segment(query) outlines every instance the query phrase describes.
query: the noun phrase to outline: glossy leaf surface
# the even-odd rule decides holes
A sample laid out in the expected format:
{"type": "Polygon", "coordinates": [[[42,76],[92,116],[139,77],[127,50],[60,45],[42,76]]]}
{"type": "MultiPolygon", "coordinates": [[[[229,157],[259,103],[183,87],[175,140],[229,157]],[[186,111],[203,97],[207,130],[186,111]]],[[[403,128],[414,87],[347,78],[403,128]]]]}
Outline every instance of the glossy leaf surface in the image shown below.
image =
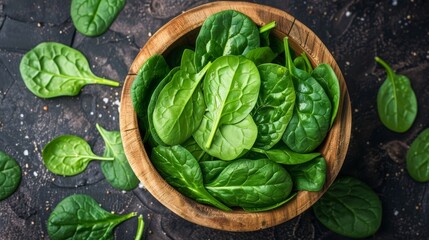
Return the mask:
{"type": "Polygon", "coordinates": [[[326,178],[326,160],[322,157],[317,157],[317,158],[307,162],[300,164],[286,167],[291,176],[294,184],[294,189],[298,190],[311,191],[319,191],[323,188],[326,178]]]}
{"type": "Polygon", "coordinates": [[[21,169],[19,165],[16,160],[4,152],[0,151],[0,201],[5,199],[14,193],[18,188],[21,181],[21,169]]]}

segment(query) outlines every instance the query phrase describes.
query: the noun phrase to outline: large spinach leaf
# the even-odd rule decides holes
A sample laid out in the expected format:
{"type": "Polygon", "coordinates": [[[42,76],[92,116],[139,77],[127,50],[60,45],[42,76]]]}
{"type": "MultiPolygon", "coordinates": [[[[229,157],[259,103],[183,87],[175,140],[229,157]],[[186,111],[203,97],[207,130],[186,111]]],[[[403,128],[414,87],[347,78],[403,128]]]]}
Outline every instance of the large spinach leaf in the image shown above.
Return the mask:
{"type": "Polygon", "coordinates": [[[197,70],[201,70],[207,63],[216,59],[221,56],[230,55],[244,55],[250,50],[260,46],[259,30],[255,23],[245,15],[239,12],[232,10],[227,10],[209,16],[204,22],[198,35],[196,40],[195,57],[195,62],[197,70]]]}
{"type": "Polygon", "coordinates": [[[318,220],[330,230],[347,237],[358,238],[363,238],[371,236],[377,231],[381,224],[382,214],[382,207],[381,202],[377,194],[372,191],[372,189],[362,182],[352,177],[344,177],[336,180],[320,200],[313,205],[313,210],[318,220]]]}
{"type": "Polygon", "coordinates": [[[106,31],[110,26],[116,17],[123,8],[125,4],[126,0],[72,0],[70,14],[74,25],[78,31],[84,35],[89,36],[96,36],[100,35],[106,31]]]}
{"type": "Polygon", "coordinates": [[[258,147],[264,149],[269,149],[280,141],[292,116],[296,97],[294,87],[290,73],[288,72],[286,68],[276,64],[263,64],[258,67],[261,79],[261,87],[256,106],[252,113],[253,117],[258,128],[258,136],[254,145],[254,147],[258,147]]]}
{"type": "Polygon", "coordinates": [[[268,207],[283,201],[289,196],[292,188],[292,183],[290,175],[282,166],[267,159],[252,160],[244,159],[239,159],[232,162],[219,174],[215,180],[206,184],[206,189],[214,196],[229,206],[237,206],[245,208],[259,208],[268,207]]]}
{"type": "Polygon", "coordinates": [[[301,164],[309,161],[321,155],[321,154],[316,152],[314,153],[298,153],[291,150],[286,146],[283,144],[279,143],[273,148],[267,150],[258,148],[252,148],[251,151],[258,153],[264,154],[269,159],[277,163],[287,165],[292,165],[301,164]]]}
{"type": "Polygon", "coordinates": [[[310,152],[317,148],[323,141],[330,127],[331,115],[331,104],[329,98],[320,84],[308,73],[295,67],[291,59],[287,36],[284,41],[286,53],[286,64],[291,73],[296,93],[296,101],[293,115],[282,138],[286,145],[295,152],[304,153],[310,152]]]}
{"type": "Polygon", "coordinates": [[[193,134],[194,139],[203,150],[213,156],[222,160],[232,160],[246,153],[253,145],[257,136],[257,127],[250,115],[241,121],[235,124],[230,124],[224,125],[217,129],[214,135],[212,143],[210,148],[206,148],[206,140],[209,136],[213,123],[205,114],[200,126],[193,134]]]}
{"type": "Polygon", "coordinates": [[[90,84],[100,84],[117,87],[120,83],[113,81],[98,77],[93,74],[90,68],[87,60],[84,55],[80,52],[63,44],[51,42],[45,42],[40,44],[25,54],[20,63],[20,72],[25,84],[30,91],[38,97],[49,98],[60,96],[74,96],[78,94],[83,86],[90,84]]]}
{"type": "Polygon", "coordinates": [[[115,188],[122,190],[131,190],[137,187],[140,181],[135,175],[126,157],[122,143],[121,135],[119,131],[108,131],[100,126],[99,124],[96,124],[96,128],[97,128],[105,143],[104,157],[112,157],[115,159],[112,161],[101,161],[101,167],[102,171],[108,182],[115,188]]]}
{"type": "Polygon", "coordinates": [[[180,144],[191,136],[194,131],[198,128],[205,111],[205,105],[202,90],[200,83],[211,64],[207,64],[198,74],[192,60],[194,56],[194,51],[186,49],[183,54],[181,67],[179,71],[175,73],[172,79],[160,92],[154,108],[153,117],[153,126],[158,136],[165,144],[170,145],[180,144]]]}
{"type": "Polygon", "coordinates": [[[20,183],[21,179],[21,169],[19,165],[16,160],[4,152],[0,151],[0,201],[5,199],[14,193],[18,187],[20,183]]]}
{"type": "Polygon", "coordinates": [[[380,58],[376,56],[375,60],[384,67],[387,72],[387,78],[381,86],[377,95],[377,104],[378,114],[382,123],[390,130],[401,133],[407,131],[412,125],[416,117],[418,105],[417,100],[409,79],[405,76],[396,74],[394,72],[388,64],[380,58]]]}
{"type": "Polygon", "coordinates": [[[56,174],[66,176],[70,176],[78,174],[85,170],[90,161],[95,160],[114,160],[114,157],[103,157],[95,155],[88,144],[85,140],[79,137],[71,135],[62,135],[52,140],[44,147],[42,151],[42,155],[43,161],[48,170],[56,174]]]}
{"type": "Polygon", "coordinates": [[[205,148],[210,148],[216,131],[224,124],[234,124],[241,121],[251,112],[257,101],[261,82],[258,70],[253,62],[241,56],[224,56],[216,59],[208,70],[204,82],[204,97],[207,107],[207,111],[205,115],[210,121],[210,133],[205,140],[205,148]]]}
{"type": "Polygon", "coordinates": [[[323,187],[325,182],[326,176],[326,160],[320,156],[310,161],[297,165],[293,165],[286,167],[291,176],[294,184],[294,189],[298,190],[313,191],[320,191],[323,187]]]}
{"type": "Polygon", "coordinates": [[[97,239],[104,240],[113,239],[112,231],[117,225],[134,216],[137,216],[135,212],[124,215],[113,214],[101,208],[97,202],[92,198],[90,196],[77,194],[68,197],[62,200],[54,209],[50,215],[48,220],[47,227],[49,237],[53,240],[76,239],[97,239]]]}
{"type": "Polygon", "coordinates": [[[179,145],[168,147],[159,145],[153,149],[151,160],[159,173],[167,182],[183,194],[201,203],[208,204],[223,210],[228,211],[230,209],[211,195],[205,188],[203,182],[203,178],[199,164],[189,151],[179,145]]]}
{"type": "Polygon", "coordinates": [[[407,152],[406,159],[406,167],[408,172],[413,179],[420,182],[425,182],[429,181],[429,129],[426,129],[418,135],[411,145],[407,152]]]}
{"type": "Polygon", "coordinates": [[[149,135],[148,111],[148,107],[149,101],[148,101],[151,97],[153,89],[157,86],[162,79],[170,72],[170,68],[162,55],[154,54],[143,64],[133,82],[131,88],[131,97],[134,109],[137,115],[138,122],[140,131],[145,135],[144,139],[146,139],[149,135]]]}

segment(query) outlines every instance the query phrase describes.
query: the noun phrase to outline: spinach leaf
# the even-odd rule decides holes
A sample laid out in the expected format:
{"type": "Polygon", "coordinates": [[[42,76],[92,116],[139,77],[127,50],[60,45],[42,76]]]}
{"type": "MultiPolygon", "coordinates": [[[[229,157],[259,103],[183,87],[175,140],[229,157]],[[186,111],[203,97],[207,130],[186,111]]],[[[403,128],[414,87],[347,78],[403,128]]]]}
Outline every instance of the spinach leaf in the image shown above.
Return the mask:
{"type": "Polygon", "coordinates": [[[125,154],[122,142],[121,135],[119,131],[108,131],[103,128],[98,124],[96,124],[96,128],[97,128],[105,143],[104,157],[112,157],[115,159],[112,161],[101,161],[101,167],[102,171],[108,182],[115,188],[122,190],[131,190],[137,187],[140,181],[135,175],[130,165],[129,164],[125,154]]]}
{"type": "Polygon", "coordinates": [[[331,101],[332,107],[332,111],[330,125],[332,126],[337,114],[340,100],[340,88],[338,79],[332,67],[328,64],[320,64],[313,70],[311,74],[314,79],[321,85],[331,101]]]}
{"type": "Polygon", "coordinates": [[[286,59],[287,67],[291,72],[296,94],[296,101],[293,115],[287,127],[282,139],[290,149],[296,152],[303,153],[311,152],[319,146],[323,141],[330,127],[331,113],[332,108],[329,98],[320,84],[306,72],[296,68],[292,61],[288,44],[288,40],[286,37],[285,40],[286,59]]]}
{"type": "Polygon", "coordinates": [[[78,94],[83,86],[90,84],[101,84],[115,87],[119,86],[119,82],[109,80],[95,76],[90,69],[88,61],[82,53],[63,44],[51,42],[45,42],[38,45],[24,55],[20,63],[20,72],[25,84],[30,91],[37,96],[43,98],[49,98],[61,96],[74,96],[78,94]]]}
{"type": "Polygon", "coordinates": [[[326,160],[321,156],[310,161],[297,165],[293,165],[286,167],[291,176],[294,184],[294,189],[298,190],[313,191],[320,191],[323,187],[325,182],[326,176],[326,160]]]}
{"type": "Polygon", "coordinates": [[[125,0],[72,0],[70,14],[74,25],[78,31],[84,35],[91,37],[100,35],[106,31],[110,26],[119,13],[123,8],[125,4],[125,0]]]}
{"type": "Polygon", "coordinates": [[[42,151],[42,155],[43,161],[48,170],[56,174],[66,176],[72,176],[83,172],[86,168],[90,161],[94,160],[114,160],[114,157],[101,157],[94,154],[91,149],[87,142],[83,139],[79,137],[70,135],[63,135],[54,139],[47,144],[42,151]]]}
{"type": "Polygon", "coordinates": [[[211,63],[207,64],[201,71],[197,73],[193,61],[194,51],[186,49],[183,54],[181,67],[179,71],[175,73],[172,79],[160,92],[154,108],[153,117],[153,126],[160,139],[167,145],[175,145],[180,144],[191,136],[194,131],[198,128],[205,111],[205,105],[202,91],[200,83],[211,63]]]}
{"type": "Polygon", "coordinates": [[[291,150],[286,146],[283,145],[285,144],[279,144],[274,147],[274,148],[267,150],[262,149],[258,148],[252,148],[251,151],[263,154],[271,160],[277,163],[287,165],[292,165],[301,164],[309,161],[321,155],[320,153],[297,153],[291,150]]]}
{"type": "Polygon", "coordinates": [[[153,149],[151,160],[154,165],[162,177],[171,185],[181,193],[201,203],[212,205],[222,210],[228,211],[230,209],[211,195],[205,188],[203,183],[203,179],[200,167],[196,159],[186,149],[179,145],[168,147],[159,145],[153,149]]]}
{"type": "Polygon", "coordinates": [[[295,67],[308,73],[312,73],[313,69],[311,64],[308,58],[305,53],[306,52],[302,52],[300,56],[296,57],[293,62],[293,63],[295,67]]]}
{"type": "Polygon", "coordinates": [[[414,180],[421,182],[429,182],[429,129],[426,129],[418,135],[411,145],[407,152],[406,159],[406,167],[409,174],[414,180]]]}
{"type": "Polygon", "coordinates": [[[139,215],[138,220],[138,225],[136,234],[135,239],[136,240],[141,240],[142,238],[143,233],[144,229],[144,223],[142,215],[139,215]]]}
{"type": "Polygon", "coordinates": [[[277,55],[273,52],[271,48],[267,47],[259,47],[261,48],[256,48],[249,51],[245,54],[245,57],[250,60],[253,61],[256,66],[258,66],[265,63],[269,63],[273,61],[277,55]]]}
{"type": "Polygon", "coordinates": [[[381,202],[377,194],[372,191],[372,189],[362,182],[352,177],[344,177],[336,180],[320,200],[313,205],[313,210],[318,220],[330,230],[344,236],[354,238],[363,238],[371,236],[377,231],[381,224],[382,214],[382,207],[381,202]]]}
{"type": "Polygon", "coordinates": [[[212,182],[223,170],[223,169],[231,163],[231,161],[213,160],[209,160],[207,161],[203,161],[199,162],[202,173],[204,181],[204,183],[212,182]]]}
{"type": "Polygon", "coordinates": [[[292,187],[292,183],[290,175],[282,166],[267,159],[252,160],[244,159],[239,159],[230,163],[218,176],[215,180],[206,184],[206,189],[214,196],[229,206],[236,206],[246,208],[261,208],[268,207],[285,200],[290,194],[292,187]]]}
{"type": "Polygon", "coordinates": [[[153,120],[153,114],[156,102],[162,89],[166,86],[165,85],[171,81],[175,73],[181,68],[177,67],[174,67],[168,74],[157,86],[153,92],[148,105],[147,110],[148,121],[150,136],[149,141],[150,139],[151,146],[164,145],[166,144],[159,138],[159,137],[154,127],[153,120]]]}
{"type": "Polygon", "coordinates": [[[276,27],[276,22],[274,21],[271,22],[259,28],[260,38],[260,46],[270,46],[270,33],[272,29],[276,27]]]}
{"type": "Polygon", "coordinates": [[[285,67],[275,64],[263,64],[258,67],[261,79],[261,87],[257,103],[254,110],[252,112],[253,117],[258,128],[258,136],[254,145],[254,147],[258,147],[264,149],[269,149],[280,141],[292,116],[296,97],[293,83],[290,74],[285,67]]]}
{"type": "Polygon", "coordinates": [[[202,149],[198,144],[193,137],[191,137],[182,144],[180,145],[182,146],[188,150],[195,158],[198,162],[212,160],[212,156],[211,156],[202,149]]]}
{"type": "Polygon", "coordinates": [[[47,227],[49,237],[53,240],[60,239],[101,239],[105,240],[114,238],[112,232],[117,225],[134,216],[137,216],[135,212],[124,215],[113,214],[101,208],[97,202],[94,199],[87,195],[76,194],[63,199],[54,209],[50,215],[48,220],[47,227]]]}
{"type": "Polygon", "coordinates": [[[0,201],[5,199],[14,193],[18,188],[21,181],[21,169],[19,165],[16,160],[4,152],[0,151],[0,201]]]}
{"type": "Polygon", "coordinates": [[[261,82],[258,70],[253,62],[241,56],[223,56],[216,59],[208,70],[204,82],[204,97],[207,107],[207,111],[205,115],[211,122],[208,136],[205,141],[203,149],[208,148],[212,145],[213,138],[218,128],[225,124],[234,124],[242,121],[251,111],[257,102],[261,82]]]}
{"type": "Polygon", "coordinates": [[[138,122],[140,131],[145,135],[144,139],[147,139],[149,133],[148,128],[149,130],[148,115],[147,117],[149,100],[151,98],[152,92],[155,87],[158,86],[159,82],[171,71],[163,56],[156,54],[147,59],[146,61],[142,66],[139,71],[132,84],[131,89],[131,96],[134,109],[137,115],[138,122]]]}
{"type": "Polygon", "coordinates": [[[195,140],[202,149],[210,155],[223,160],[232,160],[246,153],[253,145],[257,136],[257,127],[250,115],[241,121],[235,124],[226,124],[217,129],[213,138],[212,144],[210,148],[206,148],[206,140],[210,134],[210,129],[212,129],[213,124],[211,118],[210,120],[205,114],[202,121],[198,129],[194,132],[193,136],[195,140]]]}
{"type": "Polygon", "coordinates": [[[196,40],[195,57],[195,64],[198,71],[202,69],[207,63],[216,59],[221,56],[230,55],[245,55],[249,50],[260,47],[259,29],[253,21],[245,15],[239,12],[232,10],[227,10],[219,12],[208,17],[204,22],[198,35],[196,40]]]}
{"type": "Polygon", "coordinates": [[[417,100],[409,79],[406,76],[395,74],[388,64],[380,58],[376,56],[375,60],[385,68],[387,72],[387,78],[381,86],[378,92],[377,99],[377,104],[378,114],[382,123],[389,129],[395,132],[402,133],[407,131],[412,125],[416,117],[418,108],[417,100]]]}
{"type": "Polygon", "coordinates": [[[298,193],[292,193],[294,194],[290,194],[289,197],[284,200],[280,202],[267,207],[251,208],[244,208],[242,209],[248,212],[262,212],[272,210],[282,206],[293,199],[297,194],[298,193]]]}

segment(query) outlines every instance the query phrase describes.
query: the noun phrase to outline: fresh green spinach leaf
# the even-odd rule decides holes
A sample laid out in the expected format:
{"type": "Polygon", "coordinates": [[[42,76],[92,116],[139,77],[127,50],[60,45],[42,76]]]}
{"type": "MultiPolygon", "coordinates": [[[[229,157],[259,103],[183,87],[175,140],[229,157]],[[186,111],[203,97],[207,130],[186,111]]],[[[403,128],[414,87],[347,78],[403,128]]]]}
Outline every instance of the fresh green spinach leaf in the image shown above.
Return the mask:
{"type": "Polygon", "coordinates": [[[232,10],[226,10],[209,16],[204,22],[198,35],[196,40],[195,57],[195,64],[198,71],[202,69],[207,63],[213,61],[221,56],[230,55],[245,55],[249,50],[260,47],[259,30],[255,23],[247,16],[239,12],[232,10]]]}
{"type": "Polygon", "coordinates": [[[406,167],[409,174],[414,180],[421,182],[429,182],[429,129],[426,129],[418,135],[411,145],[407,152],[406,159],[406,167]]]}
{"type": "Polygon", "coordinates": [[[180,145],[169,147],[159,145],[153,149],[151,160],[159,173],[167,182],[183,194],[201,203],[212,205],[222,210],[228,211],[230,209],[211,195],[205,188],[203,182],[203,178],[200,167],[196,159],[192,155],[192,154],[180,145]]]}
{"type": "Polygon", "coordinates": [[[308,73],[312,73],[313,69],[313,68],[305,52],[302,52],[300,56],[296,57],[293,62],[293,63],[295,66],[295,67],[308,73]]]}
{"type": "Polygon", "coordinates": [[[403,75],[396,74],[387,63],[377,56],[375,60],[384,67],[387,72],[387,78],[381,86],[377,95],[377,104],[378,114],[382,123],[390,130],[401,133],[406,132],[412,125],[417,115],[418,107],[417,99],[409,79],[403,75]]]}
{"type": "Polygon", "coordinates": [[[261,208],[268,207],[283,201],[289,196],[292,188],[292,181],[288,172],[280,165],[267,159],[252,160],[244,159],[239,159],[232,162],[219,174],[215,180],[206,184],[206,189],[214,196],[219,199],[227,205],[232,207],[235,206],[246,208],[261,208]]]}
{"type": "Polygon", "coordinates": [[[294,87],[290,73],[288,72],[286,68],[276,64],[263,64],[258,67],[261,80],[261,85],[257,103],[254,110],[252,112],[253,117],[258,128],[258,136],[254,145],[254,147],[258,147],[264,149],[269,149],[280,141],[292,116],[296,97],[294,87]]]}
{"type": "Polygon", "coordinates": [[[16,160],[4,152],[0,151],[0,201],[5,199],[14,193],[18,188],[21,181],[21,169],[19,165],[16,160]]]}
{"type": "Polygon", "coordinates": [[[48,170],[56,174],[66,176],[72,176],[83,172],[86,168],[90,161],[95,160],[114,160],[114,157],[101,157],[94,154],[91,149],[87,142],[83,139],[79,137],[71,135],[63,135],[54,139],[47,144],[42,151],[42,155],[43,161],[48,170]]]}
{"type": "Polygon", "coordinates": [[[126,220],[136,216],[135,212],[124,215],[113,214],[101,208],[97,202],[91,196],[80,194],[76,194],[63,199],[54,209],[50,215],[48,220],[47,227],[49,237],[53,240],[74,239],[100,239],[104,240],[113,239],[113,235],[112,232],[115,227],[126,220]]]}
{"type": "Polygon", "coordinates": [[[344,236],[354,238],[363,238],[371,236],[377,231],[381,224],[382,216],[382,207],[380,199],[372,189],[361,181],[351,177],[343,177],[336,180],[320,200],[313,205],[313,210],[318,220],[330,230],[344,236]]]}
{"type": "Polygon", "coordinates": [[[211,156],[202,149],[198,144],[193,137],[191,137],[182,144],[180,145],[182,146],[188,150],[195,158],[198,162],[212,160],[213,157],[211,156]]]}
{"type": "Polygon", "coordinates": [[[211,64],[207,64],[198,74],[193,61],[194,51],[186,49],[183,54],[181,67],[179,71],[175,73],[172,79],[160,92],[154,108],[153,117],[153,126],[160,139],[167,145],[175,145],[180,144],[191,136],[193,132],[197,129],[200,124],[206,108],[200,83],[211,64]]]}
{"type": "Polygon", "coordinates": [[[203,161],[199,162],[203,177],[204,181],[204,183],[212,182],[223,170],[223,169],[231,163],[231,161],[215,160],[206,160],[208,161],[203,161]]]}
{"type": "Polygon", "coordinates": [[[296,193],[292,193],[294,194],[290,194],[288,198],[280,202],[267,207],[253,208],[244,208],[242,209],[248,212],[260,212],[269,211],[280,207],[292,200],[298,194],[296,193]]]}
{"type": "Polygon", "coordinates": [[[107,180],[113,187],[121,190],[125,190],[129,191],[137,187],[140,181],[135,175],[130,165],[129,164],[125,154],[122,142],[121,135],[119,131],[108,131],[103,128],[98,124],[96,124],[96,128],[97,128],[105,143],[104,157],[112,157],[115,159],[112,161],[101,161],[101,167],[102,171],[107,180]]]}
{"type": "Polygon", "coordinates": [[[108,29],[124,6],[126,1],[124,0],[72,0],[70,14],[74,25],[78,31],[84,35],[92,37],[100,35],[108,29]]]}
{"type": "Polygon", "coordinates": [[[176,67],[180,66],[181,62],[181,57],[182,59],[183,54],[186,49],[194,51],[194,49],[192,46],[186,45],[180,45],[175,47],[165,55],[165,59],[169,66],[173,68],[176,67]]]}
{"type": "Polygon", "coordinates": [[[291,176],[294,184],[294,189],[300,191],[298,190],[311,191],[319,191],[323,188],[326,178],[326,160],[321,156],[309,161],[301,164],[288,166],[287,169],[291,176]]]}
{"type": "Polygon", "coordinates": [[[253,61],[256,66],[258,66],[265,63],[270,63],[274,60],[277,55],[273,52],[271,48],[267,47],[259,47],[261,48],[256,48],[249,51],[245,54],[245,57],[250,60],[253,61]]]}
{"type": "Polygon", "coordinates": [[[88,61],[82,53],[63,44],[51,42],[45,42],[40,44],[25,54],[20,63],[20,73],[25,84],[30,91],[37,96],[43,98],[49,98],[61,96],[74,96],[78,94],[83,86],[90,84],[101,84],[115,87],[119,86],[119,82],[109,80],[95,76],[90,69],[88,61]]]}
{"type": "Polygon", "coordinates": [[[241,56],[223,56],[216,59],[208,70],[204,82],[204,99],[207,106],[207,111],[205,115],[210,121],[210,133],[206,139],[203,149],[211,147],[214,136],[219,127],[225,124],[234,124],[240,122],[251,112],[257,101],[261,82],[258,70],[253,62],[241,56]]]}
{"type": "Polygon", "coordinates": [[[278,143],[280,144],[277,145],[273,148],[266,150],[258,148],[252,148],[251,151],[263,154],[269,159],[277,163],[287,165],[292,165],[301,164],[309,161],[321,155],[320,153],[298,153],[291,150],[286,146],[283,144],[278,143]]]}

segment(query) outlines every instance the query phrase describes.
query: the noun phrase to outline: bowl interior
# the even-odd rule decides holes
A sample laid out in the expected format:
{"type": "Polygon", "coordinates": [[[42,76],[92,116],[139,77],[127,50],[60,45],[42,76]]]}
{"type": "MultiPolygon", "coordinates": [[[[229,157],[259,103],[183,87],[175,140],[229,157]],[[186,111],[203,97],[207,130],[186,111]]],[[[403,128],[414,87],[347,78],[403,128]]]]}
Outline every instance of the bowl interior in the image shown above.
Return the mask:
{"type": "Polygon", "coordinates": [[[309,29],[293,17],[285,12],[271,7],[251,3],[237,2],[214,2],[192,9],[173,19],[152,36],[140,52],[131,66],[124,85],[121,99],[120,120],[120,129],[126,154],[129,162],[135,173],[151,194],[166,207],[185,219],[197,224],[212,228],[230,231],[252,231],[266,228],[280,224],[298,215],[307,209],[319,199],[336,177],[344,161],[349,144],[351,128],[351,110],[350,101],[345,81],[341,72],[332,55],[318,37],[309,29]],[[209,206],[200,204],[182,195],[164,181],[153,166],[145,149],[138,128],[136,116],[131,101],[130,91],[132,83],[138,71],[146,59],[156,53],[161,54],[166,53],[176,46],[193,43],[204,20],[209,16],[215,13],[227,9],[233,9],[244,13],[260,26],[273,21],[278,22],[274,33],[277,37],[282,38],[287,35],[291,46],[298,53],[305,52],[313,64],[327,63],[332,66],[338,77],[340,84],[341,95],[340,104],[336,120],[322,145],[318,149],[323,155],[327,162],[327,174],[324,190],[317,192],[300,191],[295,198],[282,207],[266,212],[250,213],[239,210],[225,212],[209,206]]]}

